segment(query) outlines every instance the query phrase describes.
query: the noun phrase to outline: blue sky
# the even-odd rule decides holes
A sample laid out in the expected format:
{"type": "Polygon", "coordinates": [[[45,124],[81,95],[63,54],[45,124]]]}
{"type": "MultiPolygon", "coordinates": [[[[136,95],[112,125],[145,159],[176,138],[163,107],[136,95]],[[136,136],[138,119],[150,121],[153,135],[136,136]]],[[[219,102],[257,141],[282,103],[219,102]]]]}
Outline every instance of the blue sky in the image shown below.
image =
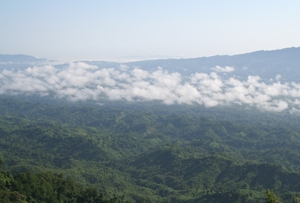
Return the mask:
{"type": "Polygon", "coordinates": [[[113,60],[123,58],[129,59],[139,57],[145,58],[152,57],[195,57],[227,54],[231,55],[259,50],[269,50],[300,46],[300,1],[296,0],[276,1],[269,1],[213,0],[209,1],[195,0],[155,0],[151,1],[141,0],[137,1],[131,0],[124,1],[112,0],[108,1],[94,0],[83,1],[69,0],[60,1],[52,0],[30,0],[26,1],[18,0],[0,1],[0,22],[1,26],[0,39],[0,54],[27,54],[42,58],[68,60],[113,60]]]}

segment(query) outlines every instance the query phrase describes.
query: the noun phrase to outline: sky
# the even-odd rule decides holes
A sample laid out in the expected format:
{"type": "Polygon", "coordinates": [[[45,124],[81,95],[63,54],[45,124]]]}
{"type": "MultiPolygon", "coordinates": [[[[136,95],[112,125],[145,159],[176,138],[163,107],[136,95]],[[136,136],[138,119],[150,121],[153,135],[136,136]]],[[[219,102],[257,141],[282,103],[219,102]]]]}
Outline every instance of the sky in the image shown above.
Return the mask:
{"type": "Polygon", "coordinates": [[[0,5],[0,54],[23,54],[35,56],[41,58],[64,60],[131,60],[137,58],[168,58],[172,57],[187,58],[217,55],[231,55],[261,50],[270,50],[300,46],[300,0],[291,0],[264,1],[258,0],[247,1],[235,0],[213,0],[209,1],[197,0],[154,0],[150,1],[142,0],[111,0],[107,1],[101,0],[66,0],[62,1],[54,0],[11,0],[7,1],[1,0],[0,5]]]}

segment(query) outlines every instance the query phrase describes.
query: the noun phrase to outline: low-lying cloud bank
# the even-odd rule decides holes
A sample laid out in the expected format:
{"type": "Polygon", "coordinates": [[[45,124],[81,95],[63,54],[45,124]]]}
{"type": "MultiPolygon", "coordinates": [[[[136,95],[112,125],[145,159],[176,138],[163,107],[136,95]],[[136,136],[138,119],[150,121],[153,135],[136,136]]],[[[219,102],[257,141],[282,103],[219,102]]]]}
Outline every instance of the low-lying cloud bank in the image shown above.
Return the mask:
{"type": "Polygon", "coordinates": [[[111,100],[143,101],[158,100],[166,104],[198,104],[210,107],[221,105],[242,104],[256,107],[263,110],[280,112],[286,110],[292,113],[300,113],[300,84],[292,82],[288,83],[280,83],[280,76],[277,76],[277,81],[273,83],[266,83],[260,80],[259,76],[248,76],[248,80],[242,81],[234,77],[228,79],[224,79],[217,73],[230,72],[235,70],[231,67],[213,67],[211,74],[200,73],[196,73],[189,76],[183,76],[178,73],[171,73],[161,68],[151,72],[146,71],[139,68],[132,68],[122,65],[118,68],[106,68],[100,69],[96,66],[80,63],[71,63],[63,68],[58,68],[51,65],[35,66],[22,70],[4,69],[0,71],[0,94],[37,93],[41,95],[47,95],[50,93],[60,98],[67,98],[74,101],[91,99],[96,100],[103,98],[107,98],[111,100]]]}

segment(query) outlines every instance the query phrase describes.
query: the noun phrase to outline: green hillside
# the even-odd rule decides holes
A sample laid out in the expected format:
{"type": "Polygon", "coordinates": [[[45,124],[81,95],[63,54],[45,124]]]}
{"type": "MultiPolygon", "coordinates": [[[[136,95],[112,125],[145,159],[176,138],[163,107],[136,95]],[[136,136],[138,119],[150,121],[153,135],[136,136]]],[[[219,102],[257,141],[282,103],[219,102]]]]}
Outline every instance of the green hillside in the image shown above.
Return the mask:
{"type": "Polygon", "coordinates": [[[15,177],[23,173],[46,173],[61,174],[72,179],[84,188],[93,187],[107,199],[117,196],[123,201],[141,202],[142,200],[148,202],[266,202],[265,190],[269,189],[273,191],[286,201],[293,202],[293,197],[300,194],[300,175],[299,171],[300,163],[300,131],[297,125],[299,118],[291,115],[265,114],[258,111],[252,111],[248,112],[239,106],[234,113],[231,108],[215,109],[201,109],[201,107],[183,106],[181,110],[178,106],[165,106],[154,103],[134,104],[113,102],[98,106],[92,103],[72,103],[64,101],[49,101],[41,99],[13,97],[4,97],[0,97],[0,157],[4,161],[3,169],[11,172],[15,177]]]}

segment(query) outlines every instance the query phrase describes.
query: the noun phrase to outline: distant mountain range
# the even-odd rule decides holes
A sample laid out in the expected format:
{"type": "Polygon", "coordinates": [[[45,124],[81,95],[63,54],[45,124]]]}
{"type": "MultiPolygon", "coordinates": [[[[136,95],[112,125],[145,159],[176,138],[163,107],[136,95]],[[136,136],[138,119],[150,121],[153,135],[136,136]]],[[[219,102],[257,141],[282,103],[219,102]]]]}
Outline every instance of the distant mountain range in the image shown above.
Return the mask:
{"type": "MultiPolygon", "coordinates": [[[[189,75],[198,72],[205,73],[218,72],[222,72],[223,78],[235,76],[241,79],[245,79],[250,75],[257,75],[262,79],[267,81],[279,75],[282,81],[300,81],[300,57],[300,47],[294,48],[287,48],[278,50],[266,51],[258,51],[244,54],[232,55],[220,55],[208,57],[204,57],[185,59],[161,59],[140,61],[134,62],[120,63],[104,61],[80,61],[93,65],[95,65],[99,68],[118,67],[122,64],[126,65],[130,68],[138,67],[143,70],[152,71],[157,70],[159,67],[170,72],[177,72],[183,75],[189,75]],[[229,67],[234,71],[227,71],[224,69],[216,69],[216,65],[222,68],[229,67]]],[[[23,63],[46,61],[46,59],[40,59],[32,56],[24,55],[0,55],[0,62],[23,63]]]]}
{"type": "Polygon", "coordinates": [[[288,48],[279,50],[267,51],[258,51],[250,53],[235,55],[231,56],[227,55],[220,55],[208,57],[203,57],[187,59],[172,59],[152,60],[136,62],[127,63],[127,65],[134,66],[138,66],[143,69],[148,70],[155,70],[159,66],[169,71],[173,72],[175,71],[180,73],[189,75],[198,72],[208,73],[212,72],[214,67],[218,66],[223,67],[229,66],[234,68],[234,71],[230,72],[226,72],[226,76],[237,76],[244,78],[250,75],[259,75],[261,78],[266,79],[275,78],[279,74],[282,76],[283,80],[292,81],[298,81],[300,74],[299,70],[300,66],[300,47],[296,48],[288,48]]]}
{"type": "Polygon", "coordinates": [[[19,54],[15,55],[6,55],[0,54],[0,61],[3,62],[31,62],[44,60],[46,59],[40,59],[32,56],[19,54]]]}

